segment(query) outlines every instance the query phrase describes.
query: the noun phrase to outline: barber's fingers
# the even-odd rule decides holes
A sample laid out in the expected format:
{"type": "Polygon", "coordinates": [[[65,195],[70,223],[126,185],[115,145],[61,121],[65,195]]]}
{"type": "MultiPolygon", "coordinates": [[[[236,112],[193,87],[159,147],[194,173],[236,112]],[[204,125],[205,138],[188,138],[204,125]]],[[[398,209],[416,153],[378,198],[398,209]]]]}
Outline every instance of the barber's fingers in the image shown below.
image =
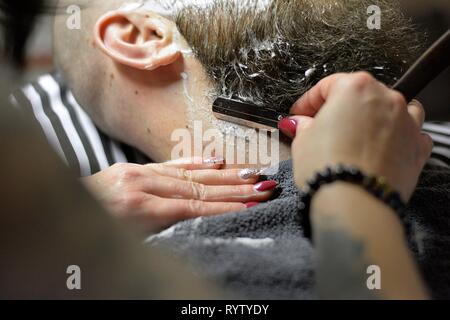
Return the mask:
{"type": "MultiPolygon", "coordinates": [[[[417,100],[413,100],[408,104],[407,109],[409,114],[417,126],[418,130],[421,130],[426,118],[426,113],[424,108],[422,104],[417,100]]],[[[420,166],[425,166],[426,163],[431,155],[434,144],[431,136],[425,133],[421,133],[419,137],[420,166]]]]}
{"type": "MultiPolygon", "coordinates": [[[[434,143],[432,139],[429,134],[424,133],[420,133],[419,140],[420,164],[423,168],[431,155],[434,143]]],[[[425,110],[422,104],[417,100],[413,100],[408,104],[407,109],[409,114],[417,126],[418,130],[421,130],[424,123],[426,115],[425,110]]]]}
{"type": "Polygon", "coordinates": [[[213,186],[205,185],[200,183],[184,181],[168,177],[160,176],[154,176],[147,179],[143,179],[140,187],[142,191],[160,197],[176,199],[189,199],[200,200],[210,202],[257,202],[268,201],[277,185],[276,181],[267,181],[256,184],[220,186],[213,186]]]}
{"type": "Polygon", "coordinates": [[[207,185],[231,185],[252,184],[258,181],[261,171],[257,169],[224,169],[218,170],[214,169],[190,170],[182,168],[178,168],[162,165],[150,165],[146,167],[152,172],[148,173],[156,173],[160,175],[186,181],[200,183],[207,185]]]}
{"type": "Polygon", "coordinates": [[[421,133],[420,139],[421,147],[421,166],[425,166],[426,163],[429,159],[432,153],[434,143],[430,135],[425,133],[421,133]]]}
{"type": "Polygon", "coordinates": [[[181,168],[189,170],[215,169],[219,169],[225,164],[225,160],[221,157],[202,158],[200,157],[193,157],[191,158],[184,158],[170,161],[160,164],[151,164],[148,166],[158,166],[163,165],[167,167],[176,168],[181,168]]]}
{"type": "Polygon", "coordinates": [[[291,116],[280,121],[278,125],[279,129],[287,136],[292,139],[297,135],[300,131],[305,130],[310,127],[313,123],[314,119],[310,117],[304,116],[291,116]]]}
{"type": "Polygon", "coordinates": [[[408,106],[408,112],[411,116],[416,124],[417,124],[421,129],[425,121],[425,110],[423,106],[419,101],[415,100],[413,100],[408,106]]]}
{"type": "Polygon", "coordinates": [[[248,205],[236,202],[206,202],[198,200],[172,199],[154,197],[150,197],[150,199],[147,203],[147,207],[142,209],[146,210],[148,215],[153,218],[154,213],[157,212],[160,219],[167,219],[166,224],[170,225],[177,221],[195,218],[205,216],[210,216],[221,215],[226,213],[242,211],[246,209],[248,205]]]}
{"type": "Polygon", "coordinates": [[[314,117],[318,112],[326,101],[333,86],[335,84],[344,76],[347,74],[342,73],[338,73],[327,77],[318,82],[318,83],[295,102],[290,111],[291,114],[305,116],[314,117]]]}

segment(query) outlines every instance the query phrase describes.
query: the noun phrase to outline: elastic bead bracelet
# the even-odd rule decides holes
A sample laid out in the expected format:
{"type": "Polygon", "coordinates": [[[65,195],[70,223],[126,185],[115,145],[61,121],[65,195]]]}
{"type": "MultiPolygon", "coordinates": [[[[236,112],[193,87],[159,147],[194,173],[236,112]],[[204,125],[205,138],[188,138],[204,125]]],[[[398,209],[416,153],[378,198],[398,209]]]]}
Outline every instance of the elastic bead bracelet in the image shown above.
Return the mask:
{"type": "MultiPolygon", "coordinates": [[[[399,216],[402,221],[407,225],[405,217],[405,205],[401,198],[400,194],[393,189],[387,182],[385,178],[366,175],[356,167],[352,166],[348,166],[340,164],[335,167],[327,167],[322,171],[317,172],[314,177],[307,181],[306,186],[300,189],[300,214],[305,237],[312,239],[312,234],[310,216],[310,208],[313,197],[319,191],[322,186],[340,181],[358,185],[393,209],[399,216]]],[[[406,225],[406,231],[409,232],[409,227],[406,225]]]]}

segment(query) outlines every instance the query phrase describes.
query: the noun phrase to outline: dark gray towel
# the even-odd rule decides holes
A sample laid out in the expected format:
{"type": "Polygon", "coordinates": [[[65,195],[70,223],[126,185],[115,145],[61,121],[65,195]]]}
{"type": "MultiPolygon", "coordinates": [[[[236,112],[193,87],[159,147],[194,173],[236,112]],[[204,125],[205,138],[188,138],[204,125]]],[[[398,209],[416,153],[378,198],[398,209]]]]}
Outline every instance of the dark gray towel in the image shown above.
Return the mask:
{"type": "MultiPolygon", "coordinates": [[[[152,245],[162,246],[193,264],[197,273],[219,283],[226,290],[238,297],[256,299],[315,299],[314,280],[314,249],[309,240],[304,238],[298,214],[298,194],[292,179],[292,169],[291,162],[283,162],[278,174],[271,178],[280,182],[280,191],[274,200],[251,209],[246,212],[183,222],[149,239],[152,245]]],[[[425,171],[408,210],[408,216],[413,223],[413,251],[435,298],[450,298],[450,170],[430,167],[425,171]]]]}

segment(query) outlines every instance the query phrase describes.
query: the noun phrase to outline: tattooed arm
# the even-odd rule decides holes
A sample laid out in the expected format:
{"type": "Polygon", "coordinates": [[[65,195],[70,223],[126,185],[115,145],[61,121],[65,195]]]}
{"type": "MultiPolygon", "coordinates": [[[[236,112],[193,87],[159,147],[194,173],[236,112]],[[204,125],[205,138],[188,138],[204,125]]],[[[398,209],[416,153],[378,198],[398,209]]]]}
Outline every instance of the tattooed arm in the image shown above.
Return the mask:
{"type": "Polygon", "coordinates": [[[336,183],[320,190],[313,201],[311,215],[314,239],[317,255],[316,278],[319,297],[324,299],[427,299],[427,293],[405,240],[403,226],[393,210],[359,187],[343,183],[336,183]],[[373,271],[367,273],[370,266],[379,267],[379,281],[380,288],[370,290],[373,271]]]}

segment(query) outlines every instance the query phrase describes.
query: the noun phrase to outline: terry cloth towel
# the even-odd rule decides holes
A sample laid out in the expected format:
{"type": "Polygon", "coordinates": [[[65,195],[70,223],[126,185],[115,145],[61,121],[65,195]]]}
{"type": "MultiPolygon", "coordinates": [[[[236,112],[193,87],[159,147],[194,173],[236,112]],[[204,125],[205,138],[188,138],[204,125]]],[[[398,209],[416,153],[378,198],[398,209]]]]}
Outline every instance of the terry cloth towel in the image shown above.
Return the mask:
{"type": "MultiPolygon", "coordinates": [[[[314,280],[314,248],[308,239],[304,237],[298,213],[298,194],[292,178],[292,165],[289,161],[281,164],[279,172],[271,178],[280,183],[279,194],[271,201],[243,212],[208,218],[200,218],[180,223],[148,239],[150,245],[161,246],[173,254],[190,262],[198,274],[217,283],[234,297],[249,299],[316,299],[314,280]]],[[[407,215],[413,226],[411,246],[422,272],[434,298],[450,299],[450,169],[428,166],[422,175],[419,185],[407,210],[407,215]]]]}

